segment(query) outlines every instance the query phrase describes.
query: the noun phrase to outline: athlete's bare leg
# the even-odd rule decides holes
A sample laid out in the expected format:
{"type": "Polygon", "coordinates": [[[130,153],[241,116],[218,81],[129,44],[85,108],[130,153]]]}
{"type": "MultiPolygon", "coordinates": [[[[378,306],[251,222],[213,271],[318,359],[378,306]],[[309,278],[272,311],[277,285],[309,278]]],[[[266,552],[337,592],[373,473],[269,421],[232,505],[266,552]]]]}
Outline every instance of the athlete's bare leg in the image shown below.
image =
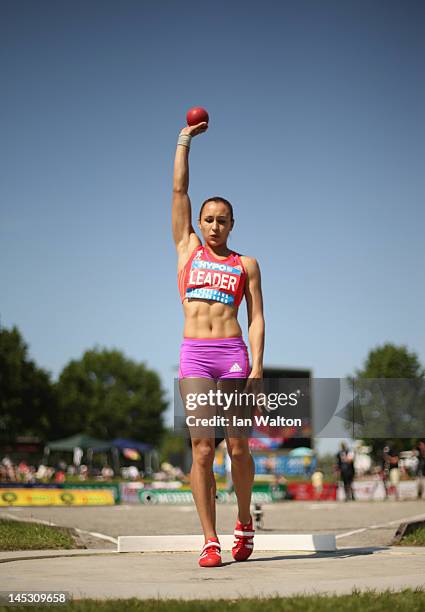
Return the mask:
{"type": "MultiPolygon", "coordinates": [[[[238,503],[238,517],[241,523],[245,524],[250,521],[250,509],[253,481],[254,483],[255,465],[250,452],[248,443],[250,431],[250,427],[241,427],[229,425],[225,430],[227,448],[231,461],[231,470],[234,487],[238,503]]],[[[217,388],[230,397],[232,392],[241,392],[245,391],[246,379],[221,379],[217,384],[217,388]]],[[[233,415],[240,417],[247,417],[252,415],[252,407],[234,405],[229,408],[226,415],[232,424],[232,419],[233,415]]]]}
{"type": "Polygon", "coordinates": [[[227,447],[231,460],[232,477],[237,498],[238,504],[238,517],[241,523],[246,524],[250,521],[250,509],[252,489],[255,471],[255,465],[248,446],[248,438],[226,438],[227,447]]]}
{"type": "Polygon", "coordinates": [[[234,533],[235,539],[232,549],[232,555],[235,561],[246,561],[253,552],[253,529],[250,508],[255,469],[255,465],[249,449],[249,437],[252,433],[252,418],[253,406],[246,405],[245,400],[241,403],[242,398],[251,395],[244,379],[221,379],[218,384],[219,388],[226,393],[227,399],[230,403],[228,418],[225,422],[225,437],[228,451],[231,461],[231,470],[234,488],[238,504],[238,515],[234,533]],[[236,393],[231,396],[232,388],[236,393]]]}
{"type": "MultiPolygon", "coordinates": [[[[213,465],[215,453],[215,427],[194,426],[189,428],[192,446],[192,466],[190,474],[190,482],[193,496],[200,520],[206,543],[209,537],[217,537],[216,528],[216,483],[213,472],[213,465]]],[[[213,379],[190,378],[180,379],[180,390],[185,407],[188,394],[208,393],[209,389],[216,390],[216,383],[213,379]]],[[[186,416],[190,415],[201,418],[210,418],[215,412],[215,407],[213,411],[209,406],[199,406],[191,411],[186,410],[186,416]]]]}
{"type": "Polygon", "coordinates": [[[190,476],[191,488],[206,541],[211,537],[217,537],[216,528],[216,512],[215,505],[216,485],[213,473],[213,463],[215,452],[215,443],[214,438],[206,439],[192,439],[192,447],[193,461],[190,476]]]}
{"type": "MultiPolygon", "coordinates": [[[[214,474],[213,469],[211,469],[211,479],[210,496],[211,514],[213,518],[213,522],[214,530],[216,530],[216,482],[214,474]]],[[[215,448],[214,451],[215,453],[215,448]]]]}

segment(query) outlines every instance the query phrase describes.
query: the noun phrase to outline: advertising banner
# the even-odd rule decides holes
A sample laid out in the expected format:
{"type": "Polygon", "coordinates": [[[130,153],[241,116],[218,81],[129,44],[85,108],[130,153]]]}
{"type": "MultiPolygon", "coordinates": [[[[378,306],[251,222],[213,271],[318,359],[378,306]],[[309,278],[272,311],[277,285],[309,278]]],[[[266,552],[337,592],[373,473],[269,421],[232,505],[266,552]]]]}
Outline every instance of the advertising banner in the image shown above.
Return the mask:
{"type": "Polygon", "coordinates": [[[311,483],[292,482],[287,484],[288,491],[293,500],[302,501],[327,500],[336,500],[337,490],[337,485],[332,483],[324,483],[321,492],[317,493],[311,483]]]}
{"type": "Polygon", "coordinates": [[[139,482],[124,482],[120,484],[120,498],[122,503],[139,503],[140,501],[139,496],[139,492],[144,489],[143,483],[139,482]]]}
{"type": "Polygon", "coordinates": [[[92,489],[78,490],[58,488],[21,488],[23,487],[15,488],[0,488],[0,507],[9,506],[51,506],[49,505],[62,506],[101,505],[115,505],[113,491],[110,489],[92,489]]]}
{"type": "MultiPolygon", "coordinates": [[[[385,488],[382,479],[372,479],[370,480],[354,481],[352,485],[355,499],[358,501],[381,501],[385,499],[385,488]]],[[[417,482],[412,480],[398,482],[398,494],[401,499],[417,499],[417,482]]],[[[344,500],[345,498],[343,485],[341,483],[338,488],[337,497],[338,500],[344,500]]],[[[395,495],[395,490],[393,486],[389,485],[388,495],[391,496],[395,495]]]]}
{"type": "MultiPolygon", "coordinates": [[[[186,490],[150,489],[142,489],[138,493],[140,503],[147,504],[194,504],[193,496],[191,490],[186,490]]],[[[287,498],[287,492],[286,485],[268,485],[258,486],[254,485],[252,496],[252,503],[260,503],[260,504],[277,502],[287,498]]],[[[235,504],[237,501],[235,493],[221,489],[217,489],[217,503],[222,504],[230,503],[235,504]]]]}
{"type": "Polygon", "coordinates": [[[114,498],[115,503],[120,503],[120,487],[119,483],[114,483],[108,484],[99,482],[98,484],[96,483],[85,484],[83,483],[66,483],[66,482],[61,485],[64,489],[71,489],[74,491],[80,490],[84,492],[84,491],[88,490],[95,491],[104,490],[111,491],[114,498]]]}

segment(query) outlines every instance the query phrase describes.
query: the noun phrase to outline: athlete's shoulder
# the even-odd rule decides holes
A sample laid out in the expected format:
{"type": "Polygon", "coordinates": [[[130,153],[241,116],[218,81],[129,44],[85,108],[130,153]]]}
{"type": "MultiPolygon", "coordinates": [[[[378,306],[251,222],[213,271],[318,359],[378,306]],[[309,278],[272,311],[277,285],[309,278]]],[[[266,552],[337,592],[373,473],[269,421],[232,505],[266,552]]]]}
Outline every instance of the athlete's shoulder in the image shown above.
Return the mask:
{"type": "Polygon", "coordinates": [[[259,266],[258,261],[256,258],[245,255],[240,255],[241,260],[244,266],[247,270],[259,270],[259,266]]]}

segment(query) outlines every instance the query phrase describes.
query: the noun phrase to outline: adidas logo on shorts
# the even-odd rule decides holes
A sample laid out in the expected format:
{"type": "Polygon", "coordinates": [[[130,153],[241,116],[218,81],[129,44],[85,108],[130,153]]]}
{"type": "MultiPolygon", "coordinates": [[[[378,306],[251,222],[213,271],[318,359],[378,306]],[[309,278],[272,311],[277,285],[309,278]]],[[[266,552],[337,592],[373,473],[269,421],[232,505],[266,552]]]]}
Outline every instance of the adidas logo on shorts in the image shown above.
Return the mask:
{"type": "Polygon", "coordinates": [[[241,372],[242,370],[242,369],[239,365],[239,364],[235,362],[232,366],[229,371],[232,372],[241,372]]]}

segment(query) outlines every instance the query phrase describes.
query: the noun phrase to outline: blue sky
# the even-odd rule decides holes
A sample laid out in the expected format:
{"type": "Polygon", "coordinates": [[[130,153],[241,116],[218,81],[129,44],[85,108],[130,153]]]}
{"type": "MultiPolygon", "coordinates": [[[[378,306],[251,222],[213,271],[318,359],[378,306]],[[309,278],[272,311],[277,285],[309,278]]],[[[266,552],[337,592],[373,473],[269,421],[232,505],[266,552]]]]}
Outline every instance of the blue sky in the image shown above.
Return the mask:
{"type": "MultiPolygon", "coordinates": [[[[2,1],[0,27],[1,107],[0,225],[1,325],[17,325],[29,345],[31,356],[55,378],[66,364],[94,346],[115,348],[157,370],[171,396],[182,333],[183,317],[177,289],[175,252],[170,229],[172,170],[176,141],[189,107],[202,104],[210,112],[210,129],[193,141],[190,156],[190,194],[195,214],[205,197],[221,194],[233,203],[236,221],[229,247],[258,259],[262,272],[266,325],[265,365],[310,367],[316,377],[340,377],[361,366],[370,349],[387,341],[407,345],[425,363],[424,284],[425,94],[423,63],[425,55],[425,5],[421,2],[314,0],[246,2],[84,1],[2,1]]],[[[247,340],[245,308],[240,317],[247,340]]],[[[331,450],[337,441],[320,442],[331,450]]]]}

